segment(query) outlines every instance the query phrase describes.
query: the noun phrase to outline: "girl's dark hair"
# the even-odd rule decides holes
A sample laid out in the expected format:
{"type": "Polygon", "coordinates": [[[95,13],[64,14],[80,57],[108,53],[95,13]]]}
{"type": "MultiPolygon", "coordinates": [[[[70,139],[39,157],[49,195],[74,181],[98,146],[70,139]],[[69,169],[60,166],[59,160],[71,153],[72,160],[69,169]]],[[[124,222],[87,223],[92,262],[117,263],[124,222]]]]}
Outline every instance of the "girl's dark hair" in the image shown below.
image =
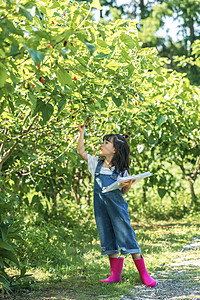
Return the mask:
{"type": "Polygon", "coordinates": [[[112,166],[116,167],[115,168],[115,172],[121,173],[123,177],[125,171],[127,170],[129,173],[129,155],[130,149],[128,144],[125,138],[119,134],[109,134],[104,136],[103,140],[105,140],[113,143],[114,149],[115,147],[115,152],[113,157],[111,161],[112,166]]]}

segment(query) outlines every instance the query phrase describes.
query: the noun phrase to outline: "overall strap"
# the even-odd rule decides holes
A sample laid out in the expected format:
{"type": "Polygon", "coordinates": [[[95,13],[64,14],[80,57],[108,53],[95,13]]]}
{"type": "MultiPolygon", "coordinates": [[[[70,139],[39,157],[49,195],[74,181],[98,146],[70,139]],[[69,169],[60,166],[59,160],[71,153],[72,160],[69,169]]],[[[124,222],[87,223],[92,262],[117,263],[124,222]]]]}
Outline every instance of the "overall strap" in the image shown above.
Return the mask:
{"type": "Polygon", "coordinates": [[[95,177],[99,175],[100,173],[101,168],[104,162],[102,160],[98,161],[98,162],[95,172],[95,177]]]}
{"type": "MultiPolygon", "coordinates": [[[[100,160],[100,162],[99,160],[95,171],[95,177],[99,175],[100,173],[100,171],[104,162],[105,161],[100,160]]],[[[115,179],[117,179],[119,175],[119,171],[117,171],[113,170],[111,177],[115,179]]]]}
{"type": "Polygon", "coordinates": [[[115,179],[117,179],[119,175],[119,171],[117,171],[113,170],[111,177],[115,179]]]}

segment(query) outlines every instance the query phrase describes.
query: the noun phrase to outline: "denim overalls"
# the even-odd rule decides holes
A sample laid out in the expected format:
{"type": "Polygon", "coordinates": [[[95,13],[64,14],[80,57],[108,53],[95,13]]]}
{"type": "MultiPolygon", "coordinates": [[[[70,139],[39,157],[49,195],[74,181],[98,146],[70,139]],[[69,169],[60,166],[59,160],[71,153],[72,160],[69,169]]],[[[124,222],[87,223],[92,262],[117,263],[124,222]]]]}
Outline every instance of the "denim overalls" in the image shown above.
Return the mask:
{"type": "Polygon", "coordinates": [[[111,184],[116,181],[119,174],[114,172],[110,175],[99,174],[104,161],[99,161],[95,172],[94,181],[94,210],[96,222],[101,244],[101,250],[102,255],[110,255],[114,254],[119,253],[118,246],[119,246],[121,250],[121,254],[126,254],[141,253],[139,246],[135,238],[135,233],[130,224],[128,209],[128,203],[123,199],[122,193],[120,189],[115,190],[110,192],[102,193],[102,188],[107,186],[111,184]]]}

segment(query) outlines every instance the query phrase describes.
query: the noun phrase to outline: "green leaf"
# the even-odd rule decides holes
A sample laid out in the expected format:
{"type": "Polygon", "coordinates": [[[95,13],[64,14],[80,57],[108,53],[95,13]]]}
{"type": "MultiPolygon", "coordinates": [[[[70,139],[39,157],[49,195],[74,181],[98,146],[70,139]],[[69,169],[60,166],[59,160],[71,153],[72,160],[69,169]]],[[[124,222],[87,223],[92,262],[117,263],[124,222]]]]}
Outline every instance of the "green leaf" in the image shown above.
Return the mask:
{"type": "Polygon", "coordinates": [[[11,223],[6,223],[8,224],[0,224],[0,229],[2,237],[2,240],[5,241],[7,237],[8,232],[8,228],[10,224],[11,223]]]}
{"type": "Polygon", "coordinates": [[[65,107],[66,103],[66,99],[62,99],[58,102],[57,107],[58,105],[58,115],[65,107]]]}
{"type": "Polygon", "coordinates": [[[148,143],[151,145],[155,145],[157,143],[157,139],[152,136],[151,135],[148,139],[148,143]]]}
{"type": "Polygon", "coordinates": [[[122,42],[130,49],[134,48],[135,46],[134,40],[133,40],[131,36],[125,33],[122,33],[120,36],[122,42]]]}
{"type": "Polygon", "coordinates": [[[19,45],[15,43],[13,43],[11,47],[10,55],[14,55],[19,49],[19,45]]]}
{"type": "Polygon", "coordinates": [[[83,58],[75,56],[75,59],[84,67],[86,67],[86,62],[83,58]]]}
{"type": "Polygon", "coordinates": [[[35,35],[41,38],[43,38],[47,40],[50,40],[51,38],[51,37],[48,33],[43,30],[39,30],[35,32],[35,35]]]}
{"type": "Polygon", "coordinates": [[[14,239],[19,241],[22,242],[24,241],[22,237],[18,234],[16,233],[12,233],[10,231],[8,235],[9,239],[14,239]]]}
{"type": "Polygon", "coordinates": [[[121,67],[121,64],[115,61],[111,61],[107,64],[106,65],[107,69],[108,68],[116,71],[118,68],[119,67],[121,67]]]}
{"type": "Polygon", "coordinates": [[[71,29],[66,30],[64,34],[64,38],[67,40],[71,34],[72,35],[74,32],[74,30],[70,28],[71,29]]]}
{"type": "Polygon", "coordinates": [[[1,73],[0,78],[0,87],[3,87],[5,83],[7,78],[8,78],[7,72],[4,66],[2,65],[4,64],[0,64],[0,75],[1,73]]]}
{"type": "Polygon", "coordinates": [[[27,8],[26,7],[19,4],[18,5],[19,9],[19,13],[25,16],[28,20],[32,22],[33,18],[33,17],[35,14],[35,7],[27,8]]]}
{"type": "Polygon", "coordinates": [[[107,48],[108,46],[108,44],[102,39],[98,38],[97,41],[98,46],[102,47],[103,48],[107,48]]]}
{"type": "Polygon", "coordinates": [[[40,99],[37,99],[37,104],[32,116],[35,116],[38,112],[42,112],[43,122],[45,123],[49,120],[52,115],[54,110],[53,106],[49,103],[46,104],[45,102],[40,99]]]}
{"type": "Polygon", "coordinates": [[[13,261],[20,269],[20,265],[18,260],[15,254],[12,252],[8,250],[4,250],[6,249],[2,250],[0,248],[0,255],[1,257],[9,259],[11,261],[13,261]]]}
{"type": "Polygon", "coordinates": [[[61,86],[66,86],[64,85],[72,86],[73,84],[72,78],[71,77],[67,71],[63,69],[60,69],[56,71],[56,73],[59,83],[60,81],[61,86]]]}
{"type": "MultiPolygon", "coordinates": [[[[2,113],[3,109],[3,103],[5,103],[5,99],[1,104],[0,109],[0,115],[2,113]]],[[[0,101],[1,99],[2,98],[4,94],[2,89],[0,89],[0,101]]]]}
{"type": "Polygon", "coordinates": [[[16,85],[16,78],[12,70],[12,68],[9,69],[11,80],[12,78],[13,84],[14,85],[16,85]]]}
{"type": "Polygon", "coordinates": [[[168,116],[164,115],[166,116],[161,116],[163,115],[159,116],[158,115],[157,121],[157,123],[160,127],[165,121],[166,123],[166,121],[168,118],[168,116]]]}
{"type": "Polygon", "coordinates": [[[92,4],[91,2],[91,7],[96,8],[94,9],[102,10],[102,6],[100,5],[100,1],[98,0],[93,0],[92,4]]]}
{"type": "Polygon", "coordinates": [[[37,103],[37,99],[36,96],[32,95],[34,94],[29,93],[28,96],[30,100],[32,105],[31,109],[32,113],[35,111],[37,103]]]}
{"type": "Polygon", "coordinates": [[[40,203],[40,197],[38,195],[34,195],[32,198],[31,205],[32,207],[36,202],[36,205],[39,201],[40,203]]]}
{"type": "Polygon", "coordinates": [[[9,287],[9,283],[6,278],[2,275],[0,275],[0,282],[5,289],[9,291],[11,291],[11,288],[9,287]]]}
{"type": "Polygon", "coordinates": [[[53,114],[54,109],[52,105],[49,103],[45,104],[42,106],[42,115],[44,123],[45,123],[50,119],[53,114]]]}
{"type": "Polygon", "coordinates": [[[128,69],[128,73],[129,79],[131,77],[135,69],[133,65],[134,64],[130,64],[127,69],[128,69]]]}
{"type": "Polygon", "coordinates": [[[158,76],[157,78],[156,76],[156,80],[160,82],[164,82],[165,80],[162,76],[158,76]]]}
{"type": "Polygon", "coordinates": [[[159,188],[158,191],[158,193],[161,199],[164,197],[167,192],[168,191],[162,188],[159,188]]]}
{"type": "Polygon", "coordinates": [[[127,61],[125,62],[131,61],[131,57],[130,57],[128,52],[122,49],[121,52],[122,57],[127,61]]]}
{"type": "Polygon", "coordinates": [[[9,106],[14,116],[15,110],[12,100],[11,102],[9,98],[8,100],[9,106]]]}
{"type": "Polygon", "coordinates": [[[117,27],[123,24],[123,25],[126,24],[127,24],[128,20],[119,19],[115,21],[115,27],[117,27]]]}
{"type": "Polygon", "coordinates": [[[4,266],[4,262],[2,257],[0,257],[0,268],[3,268],[4,266]]]}
{"type": "Polygon", "coordinates": [[[120,98],[117,98],[113,95],[112,94],[112,99],[114,102],[118,107],[121,106],[121,102],[122,103],[120,98]]]}
{"type": "Polygon", "coordinates": [[[33,112],[32,116],[34,117],[37,113],[42,111],[42,105],[44,104],[42,100],[41,99],[37,99],[37,103],[34,111],[33,112]]]}
{"type": "Polygon", "coordinates": [[[9,250],[13,250],[13,247],[6,242],[0,239],[0,248],[9,250]]]}
{"type": "Polygon", "coordinates": [[[30,55],[36,66],[42,62],[45,56],[42,52],[32,49],[29,49],[28,51],[30,55]]]}
{"type": "Polygon", "coordinates": [[[26,266],[22,267],[21,271],[20,276],[24,276],[26,272],[26,267],[24,267],[26,266]]]}
{"type": "Polygon", "coordinates": [[[84,44],[85,44],[90,52],[90,55],[93,55],[94,52],[96,47],[92,44],[86,40],[85,40],[84,44]]]}
{"type": "Polygon", "coordinates": [[[42,62],[45,56],[43,52],[42,54],[42,52],[28,47],[27,45],[23,43],[24,46],[28,51],[31,57],[31,58],[34,62],[36,66],[42,62]]]}

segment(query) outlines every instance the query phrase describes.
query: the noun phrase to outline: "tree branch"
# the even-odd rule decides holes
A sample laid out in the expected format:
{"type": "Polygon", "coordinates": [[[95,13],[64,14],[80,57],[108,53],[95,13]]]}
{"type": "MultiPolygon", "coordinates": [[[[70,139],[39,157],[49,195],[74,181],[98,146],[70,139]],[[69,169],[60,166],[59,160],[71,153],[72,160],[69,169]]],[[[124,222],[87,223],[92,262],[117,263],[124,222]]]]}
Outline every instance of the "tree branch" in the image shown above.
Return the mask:
{"type": "Polygon", "coordinates": [[[0,161],[0,170],[3,164],[11,155],[18,144],[18,142],[19,141],[15,142],[13,146],[5,153],[4,154],[1,160],[0,161]]]}
{"type": "MultiPolygon", "coordinates": [[[[3,150],[5,146],[7,140],[6,139],[1,143],[0,150],[0,157],[3,152],[3,150]]],[[[4,135],[6,135],[9,131],[9,130],[5,128],[4,131],[4,135]]]]}
{"type": "Polygon", "coordinates": [[[192,178],[191,174],[187,174],[186,171],[185,167],[184,167],[183,163],[182,163],[177,160],[175,160],[176,163],[180,168],[181,169],[184,176],[186,180],[188,180],[193,183],[194,183],[195,180],[192,178]]]}
{"type": "Polygon", "coordinates": [[[193,174],[195,181],[197,177],[200,169],[200,155],[197,159],[195,166],[195,168],[193,174]]]}

